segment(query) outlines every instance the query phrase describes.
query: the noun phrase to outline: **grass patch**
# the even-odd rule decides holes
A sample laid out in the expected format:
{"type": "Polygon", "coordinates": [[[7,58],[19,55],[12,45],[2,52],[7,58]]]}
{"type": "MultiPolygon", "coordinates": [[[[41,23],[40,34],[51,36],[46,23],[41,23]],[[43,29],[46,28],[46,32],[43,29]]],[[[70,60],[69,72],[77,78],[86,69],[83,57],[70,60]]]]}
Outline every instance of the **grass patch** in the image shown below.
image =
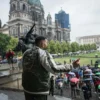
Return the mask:
{"type": "Polygon", "coordinates": [[[100,52],[92,52],[94,53],[84,54],[80,54],[79,56],[91,57],[95,57],[96,53],[97,54],[99,58],[100,56],[100,52]]]}
{"type": "Polygon", "coordinates": [[[67,63],[70,63],[70,59],[76,59],[80,58],[80,64],[81,66],[89,64],[91,64],[91,60],[93,65],[94,65],[96,60],[100,59],[100,52],[96,52],[92,53],[86,54],[81,54],[77,56],[65,57],[60,58],[56,58],[54,59],[55,61],[63,64],[65,60],[67,63]],[[99,58],[95,58],[95,54],[99,54],[98,55],[99,58]],[[88,57],[90,58],[87,58],[88,57]]]}
{"type": "MultiPolygon", "coordinates": [[[[95,61],[99,59],[100,58],[82,58],[81,56],[80,61],[80,65],[83,66],[84,65],[91,64],[91,59],[93,64],[95,64],[95,61]]],[[[58,58],[54,59],[55,61],[63,64],[65,60],[67,63],[70,63],[70,59],[78,59],[75,57],[65,57],[61,58],[58,58]]]]}

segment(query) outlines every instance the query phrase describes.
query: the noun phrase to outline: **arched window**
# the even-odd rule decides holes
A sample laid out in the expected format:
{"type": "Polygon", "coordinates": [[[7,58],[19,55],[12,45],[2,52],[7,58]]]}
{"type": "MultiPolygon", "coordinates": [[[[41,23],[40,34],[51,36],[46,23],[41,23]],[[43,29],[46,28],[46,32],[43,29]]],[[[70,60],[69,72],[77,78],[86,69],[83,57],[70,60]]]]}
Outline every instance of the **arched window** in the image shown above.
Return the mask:
{"type": "Polygon", "coordinates": [[[26,5],[24,3],[23,5],[23,11],[27,10],[26,9],[26,5]]]}
{"type": "Polygon", "coordinates": [[[16,5],[14,4],[12,4],[12,11],[16,10],[16,5]]]}

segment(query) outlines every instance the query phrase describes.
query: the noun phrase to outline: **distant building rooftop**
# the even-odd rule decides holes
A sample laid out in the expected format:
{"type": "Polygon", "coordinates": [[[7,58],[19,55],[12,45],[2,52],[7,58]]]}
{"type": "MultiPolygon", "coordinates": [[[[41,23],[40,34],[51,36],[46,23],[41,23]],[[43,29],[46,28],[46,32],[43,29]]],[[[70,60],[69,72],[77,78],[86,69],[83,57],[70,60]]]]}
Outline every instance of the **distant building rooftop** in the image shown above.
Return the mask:
{"type": "Polygon", "coordinates": [[[61,9],[58,13],[65,13],[65,11],[61,9]]]}
{"type": "Polygon", "coordinates": [[[96,37],[100,37],[100,35],[91,35],[87,36],[77,37],[78,39],[85,38],[89,38],[96,37]]]}

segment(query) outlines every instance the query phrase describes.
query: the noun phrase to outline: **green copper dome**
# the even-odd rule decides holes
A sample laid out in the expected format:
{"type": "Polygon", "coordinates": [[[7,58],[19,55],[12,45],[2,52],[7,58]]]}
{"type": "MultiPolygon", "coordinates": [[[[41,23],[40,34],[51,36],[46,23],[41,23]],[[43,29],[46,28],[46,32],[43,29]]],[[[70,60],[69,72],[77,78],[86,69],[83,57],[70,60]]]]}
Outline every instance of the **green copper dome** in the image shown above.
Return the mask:
{"type": "Polygon", "coordinates": [[[65,13],[65,11],[61,9],[58,13],[65,13]]]}
{"type": "Polygon", "coordinates": [[[47,16],[47,17],[51,17],[51,16],[50,12],[47,16]]]}
{"type": "Polygon", "coordinates": [[[31,5],[41,6],[41,4],[40,0],[28,0],[28,3],[31,5]]]}

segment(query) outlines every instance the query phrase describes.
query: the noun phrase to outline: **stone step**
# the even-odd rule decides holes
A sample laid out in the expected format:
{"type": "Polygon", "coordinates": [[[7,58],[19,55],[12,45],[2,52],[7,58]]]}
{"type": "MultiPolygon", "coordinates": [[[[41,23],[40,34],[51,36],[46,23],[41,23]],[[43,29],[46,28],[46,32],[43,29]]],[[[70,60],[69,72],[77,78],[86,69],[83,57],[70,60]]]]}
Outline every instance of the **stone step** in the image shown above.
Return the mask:
{"type": "Polygon", "coordinates": [[[5,84],[18,80],[16,79],[21,79],[22,75],[22,73],[20,72],[16,72],[18,73],[14,73],[10,75],[6,76],[0,78],[0,86],[5,84]]]}
{"type": "Polygon", "coordinates": [[[8,69],[2,69],[4,70],[0,71],[0,78],[6,76],[12,75],[16,73],[22,72],[22,70],[20,69],[16,69],[12,70],[8,69]]]}
{"type": "MultiPolygon", "coordinates": [[[[10,69],[10,68],[9,64],[0,64],[0,71],[8,69],[10,69]]],[[[13,68],[18,68],[18,65],[16,64],[12,65],[15,67],[13,68]]]]}

